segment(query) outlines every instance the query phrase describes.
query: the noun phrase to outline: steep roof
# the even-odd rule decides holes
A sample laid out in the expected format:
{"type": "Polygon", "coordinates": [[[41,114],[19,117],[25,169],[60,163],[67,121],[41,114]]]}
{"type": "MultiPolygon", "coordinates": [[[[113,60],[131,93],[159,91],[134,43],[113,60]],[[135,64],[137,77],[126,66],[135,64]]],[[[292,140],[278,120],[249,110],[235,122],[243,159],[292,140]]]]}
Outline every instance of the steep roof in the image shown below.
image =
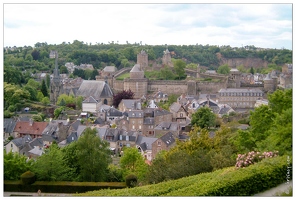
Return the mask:
{"type": "Polygon", "coordinates": [[[16,123],[15,119],[11,118],[4,118],[4,122],[3,126],[5,134],[6,133],[12,133],[15,127],[16,123]]]}
{"type": "Polygon", "coordinates": [[[18,133],[28,134],[39,135],[41,136],[44,129],[47,127],[48,123],[49,122],[32,122],[32,126],[29,121],[21,121],[17,122],[15,127],[14,132],[20,132],[18,133]]]}
{"type": "Polygon", "coordinates": [[[170,132],[167,133],[161,137],[159,138],[168,146],[169,146],[175,142],[175,140],[172,133],[170,132]]]}
{"type": "Polygon", "coordinates": [[[83,81],[78,90],[76,94],[77,96],[81,96],[86,97],[92,96],[96,99],[103,98],[109,98],[113,97],[113,93],[110,87],[105,81],[87,80],[83,80],[83,81]]]}
{"type": "Polygon", "coordinates": [[[136,144],[140,146],[141,147],[143,151],[148,150],[152,150],[152,143],[156,141],[159,138],[149,137],[145,137],[141,135],[139,135],[137,139],[136,144]],[[143,149],[145,144],[146,144],[145,149],[145,150],[143,149]]]}
{"type": "Polygon", "coordinates": [[[32,141],[32,140],[31,136],[27,135],[24,136],[24,137],[13,139],[12,142],[13,143],[18,147],[20,148],[24,146],[27,141],[28,143],[32,141]]]}
{"type": "Polygon", "coordinates": [[[170,110],[177,113],[181,107],[182,105],[176,102],[175,102],[170,106],[170,110]]]}
{"type": "Polygon", "coordinates": [[[86,98],[83,102],[84,103],[98,103],[98,102],[94,97],[90,96],[86,98]]]}
{"type": "Polygon", "coordinates": [[[141,72],[142,70],[140,68],[140,64],[135,64],[131,71],[129,72],[141,72]]]}

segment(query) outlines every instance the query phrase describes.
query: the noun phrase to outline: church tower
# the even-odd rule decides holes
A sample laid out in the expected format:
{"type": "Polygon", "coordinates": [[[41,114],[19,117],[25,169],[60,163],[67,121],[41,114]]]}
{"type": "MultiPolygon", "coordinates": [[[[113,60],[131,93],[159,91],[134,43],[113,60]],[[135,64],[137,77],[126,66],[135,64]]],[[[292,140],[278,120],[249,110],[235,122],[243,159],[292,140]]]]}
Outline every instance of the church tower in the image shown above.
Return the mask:
{"type": "Polygon", "coordinates": [[[50,54],[50,58],[55,58],[55,68],[53,72],[53,77],[51,81],[50,88],[50,101],[52,104],[56,104],[57,102],[57,100],[60,94],[62,94],[63,90],[61,80],[59,71],[58,66],[58,55],[57,51],[51,51],[50,54]]]}

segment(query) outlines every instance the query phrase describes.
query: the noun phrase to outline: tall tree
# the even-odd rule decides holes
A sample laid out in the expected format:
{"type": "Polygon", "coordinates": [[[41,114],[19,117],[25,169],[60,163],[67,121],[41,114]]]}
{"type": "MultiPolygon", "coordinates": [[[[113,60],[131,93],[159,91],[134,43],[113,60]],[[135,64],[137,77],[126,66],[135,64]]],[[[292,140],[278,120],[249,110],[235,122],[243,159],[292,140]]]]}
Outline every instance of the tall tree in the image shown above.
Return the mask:
{"type": "Polygon", "coordinates": [[[178,77],[179,80],[180,78],[185,76],[185,74],[186,62],[181,59],[177,59],[176,61],[175,59],[174,66],[174,70],[178,77]]]}
{"type": "Polygon", "coordinates": [[[80,172],[79,177],[81,181],[96,182],[105,181],[108,173],[108,166],[111,162],[111,156],[109,148],[109,143],[100,139],[100,138],[96,136],[97,131],[96,129],[86,128],[81,136],[76,143],[77,155],[77,161],[80,167],[80,172]]]}
{"type": "Polygon", "coordinates": [[[72,174],[72,169],[68,166],[66,164],[63,153],[56,144],[52,144],[49,149],[46,150],[44,154],[37,158],[32,167],[32,171],[36,174],[38,180],[41,181],[64,181],[71,180],[72,174]]]}
{"type": "Polygon", "coordinates": [[[49,96],[48,93],[48,89],[44,80],[45,79],[42,80],[41,91],[44,96],[44,97],[48,97],[49,96]]]}
{"type": "Polygon", "coordinates": [[[123,168],[123,174],[124,178],[126,175],[132,174],[131,173],[136,175],[137,176],[139,180],[143,180],[147,172],[148,168],[147,164],[146,164],[144,159],[142,155],[139,153],[138,149],[134,147],[129,147],[131,148],[124,148],[123,152],[123,156],[120,159],[120,166],[122,170],[123,168]]]}

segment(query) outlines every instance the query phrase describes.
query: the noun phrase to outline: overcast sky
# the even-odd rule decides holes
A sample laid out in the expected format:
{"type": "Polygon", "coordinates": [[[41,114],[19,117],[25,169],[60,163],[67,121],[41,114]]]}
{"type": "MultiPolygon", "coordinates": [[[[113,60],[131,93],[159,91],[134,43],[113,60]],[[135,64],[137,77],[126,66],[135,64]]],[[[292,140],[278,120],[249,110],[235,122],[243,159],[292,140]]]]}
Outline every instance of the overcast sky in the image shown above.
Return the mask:
{"type": "Polygon", "coordinates": [[[38,42],[46,42],[49,44],[73,43],[74,39],[90,44],[114,42],[119,44],[132,43],[139,43],[151,45],[165,44],[172,45],[188,45],[192,44],[213,45],[229,45],[233,47],[239,47],[249,45],[265,48],[280,48],[292,49],[292,4],[257,4],[217,4],[213,3],[209,4],[182,4],[178,3],[155,4],[76,4],[46,4],[3,4],[3,14],[4,18],[3,23],[3,46],[33,46],[38,42]]]}

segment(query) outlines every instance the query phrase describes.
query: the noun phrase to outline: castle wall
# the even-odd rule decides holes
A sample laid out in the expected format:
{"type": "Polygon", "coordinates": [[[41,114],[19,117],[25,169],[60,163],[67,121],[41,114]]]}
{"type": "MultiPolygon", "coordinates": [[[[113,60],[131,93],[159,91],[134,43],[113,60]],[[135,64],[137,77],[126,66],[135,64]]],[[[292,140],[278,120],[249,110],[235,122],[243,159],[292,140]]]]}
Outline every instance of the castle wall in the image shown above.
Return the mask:
{"type": "Polygon", "coordinates": [[[187,81],[171,81],[159,80],[155,80],[153,81],[149,81],[148,84],[148,91],[153,92],[159,91],[160,90],[165,93],[170,94],[183,94],[181,93],[187,94],[187,81]]]}
{"type": "Polygon", "coordinates": [[[148,79],[125,79],[123,84],[123,88],[124,90],[128,90],[130,89],[133,93],[134,91],[134,97],[135,99],[140,98],[144,95],[148,94],[147,93],[147,91],[148,79]]]}
{"type": "Polygon", "coordinates": [[[217,93],[220,89],[225,88],[226,88],[226,86],[227,82],[199,82],[195,83],[197,84],[197,91],[203,93],[217,93]]]}

